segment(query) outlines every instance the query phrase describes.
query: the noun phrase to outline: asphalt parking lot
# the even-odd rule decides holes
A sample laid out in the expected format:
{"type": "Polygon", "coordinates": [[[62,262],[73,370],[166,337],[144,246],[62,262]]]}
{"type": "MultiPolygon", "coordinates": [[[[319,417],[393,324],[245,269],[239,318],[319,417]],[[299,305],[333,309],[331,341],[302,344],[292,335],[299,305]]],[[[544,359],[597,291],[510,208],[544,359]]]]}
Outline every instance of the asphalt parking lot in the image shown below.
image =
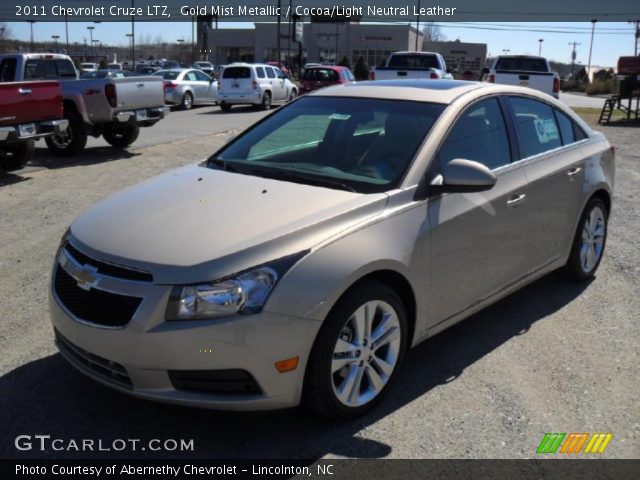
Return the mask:
{"type": "MultiPolygon", "coordinates": [[[[545,432],[611,432],[614,436],[604,455],[608,458],[640,458],[640,342],[640,202],[640,127],[599,127],[618,148],[616,188],[606,254],[595,279],[588,284],[571,284],[555,275],[548,276],[415,348],[408,356],[394,389],[372,414],[351,423],[331,423],[298,409],[271,413],[227,413],[170,406],[129,398],[92,382],[69,366],[56,352],[48,316],[47,293],[51,264],[62,233],[79,213],[98,200],[126,186],[175,167],[201,159],[264,113],[241,107],[223,115],[216,106],[184,112],[175,112],[155,127],[141,131],[140,140],[125,152],[112,149],[102,140],[91,140],[85,154],[71,162],[50,157],[41,141],[33,162],[24,169],[0,178],[0,411],[2,415],[0,457],[95,457],[97,453],[16,451],[13,438],[22,434],[47,434],[57,438],[86,438],[195,439],[195,451],[155,454],[163,457],[240,458],[254,457],[293,458],[349,457],[368,458],[532,458],[545,432]]],[[[149,451],[125,452],[128,458],[153,456],[149,451]]],[[[123,456],[117,452],[101,452],[98,456],[123,456]]]]}

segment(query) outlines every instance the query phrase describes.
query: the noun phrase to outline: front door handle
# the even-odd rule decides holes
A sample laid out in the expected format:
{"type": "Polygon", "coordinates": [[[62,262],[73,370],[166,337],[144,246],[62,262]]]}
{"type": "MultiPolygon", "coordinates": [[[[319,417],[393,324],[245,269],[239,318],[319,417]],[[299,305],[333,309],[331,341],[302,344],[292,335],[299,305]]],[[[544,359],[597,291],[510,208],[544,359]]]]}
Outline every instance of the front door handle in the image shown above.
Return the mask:
{"type": "Polygon", "coordinates": [[[580,167],[572,167],[567,173],[567,175],[571,178],[577,175],[581,172],[582,168],[580,167]]]}
{"type": "Polygon", "coordinates": [[[19,88],[18,92],[19,92],[20,95],[28,95],[32,93],[32,90],[27,88],[19,88]]]}
{"type": "Polygon", "coordinates": [[[514,207],[520,204],[525,201],[526,195],[527,194],[519,194],[511,197],[506,203],[508,207],[514,207]]]}

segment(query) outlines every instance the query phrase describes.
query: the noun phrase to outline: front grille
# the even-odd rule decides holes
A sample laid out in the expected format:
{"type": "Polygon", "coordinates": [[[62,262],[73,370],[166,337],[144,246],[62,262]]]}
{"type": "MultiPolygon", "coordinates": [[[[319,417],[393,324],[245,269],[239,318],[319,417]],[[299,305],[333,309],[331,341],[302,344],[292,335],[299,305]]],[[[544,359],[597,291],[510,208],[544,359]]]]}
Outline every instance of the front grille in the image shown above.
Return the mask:
{"type": "Polygon", "coordinates": [[[56,269],[54,280],[54,290],[59,300],[66,309],[79,320],[110,327],[122,327],[130,321],[142,302],[142,298],[112,293],[97,289],[85,290],[79,287],[77,281],[58,265],[56,269]]]}
{"type": "Polygon", "coordinates": [[[72,257],[81,265],[89,264],[97,268],[97,272],[104,275],[129,280],[149,282],[153,282],[153,277],[150,273],[131,269],[103,262],[90,257],[79,251],[68,242],[64,246],[64,248],[68,254],[72,257]]]}
{"type": "Polygon", "coordinates": [[[118,363],[110,361],[89,352],[75,345],[55,330],[55,335],[56,343],[60,351],[70,357],[82,366],[98,375],[108,381],[131,388],[132,383],[124,367],[118,363]]]}
{"type": "Polygon", "coordinates": [[[184,370],[168,371],[169,377],[173,386],[178,390],[192,391],[198,393],[229,395],[258,395],[263,393],[255,380],[247,371],[238,369],[230,369],[228,370],[184,370]]]}

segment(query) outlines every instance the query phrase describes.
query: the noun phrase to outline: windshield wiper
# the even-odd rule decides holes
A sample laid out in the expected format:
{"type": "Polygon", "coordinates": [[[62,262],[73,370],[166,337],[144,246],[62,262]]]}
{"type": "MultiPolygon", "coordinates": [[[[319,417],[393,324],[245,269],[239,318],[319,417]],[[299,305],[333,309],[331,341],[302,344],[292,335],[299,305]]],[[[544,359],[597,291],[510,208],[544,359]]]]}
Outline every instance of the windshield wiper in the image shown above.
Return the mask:
{"type": "Polygon", "coordinates": [[[297,183],[305,183],[310,185],[321,186],[349,191],[354,193],[358,193],[356,189],[344,183],[326,178],[313,175],[307,175],[298,171],[286,169],[272,168],[273,167],[255,169],[252,165],[250,172],[257,171],[262,176],[275,179],[282,179],[303,181],[297,183]]]}

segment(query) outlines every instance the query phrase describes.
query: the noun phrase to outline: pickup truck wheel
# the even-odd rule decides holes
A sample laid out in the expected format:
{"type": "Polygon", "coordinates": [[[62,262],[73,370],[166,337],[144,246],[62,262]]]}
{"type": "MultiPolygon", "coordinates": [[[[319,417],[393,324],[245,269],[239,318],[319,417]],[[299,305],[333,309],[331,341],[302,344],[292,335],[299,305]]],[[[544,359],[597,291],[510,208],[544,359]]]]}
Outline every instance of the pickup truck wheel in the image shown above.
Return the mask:
{"type": "Polygon", "coordinates": [[[103,136],[108,143],[114,147],[125,148],[133,143],[139,137],[140,127],[133,125],[128,125],[123,127],[119,126],[112,128],[104,129],[103,136]]]}
{"type": "Polygon", "coordinates": [[[69,121],[68,128],[63,132],[45,138],[47,146],[54,155],[64,157],[71,157],[80,153],[86,145],[87,139],[87,133],[85,132],[82,120],[76,113],[66,112],[63,117],[69,121]]]}
{"type": "Polygon", "coordinates": [[[181,104],[181,109],[186,110],[188,110],[192,108],[193,104],[193,97],[191,93],[190,92],[186,92],[183,97],[181,104]]]}
{"type": "Polygon", "coordinates": [[[27,141],[14,144],[5,147],[3,146],[0,150],[0,170],[7,172],[22,169],[32,157],[35,149],[35,140],[27,140],[27,141]]]}
{"type": "Polygon", "coordinates": [[[220,103],[220,107],[223,112],[229,112],[231,109],[231,105],[225,102],[221,102],[223,103],[220,103]]]}
{"type": "Polygon", "coordinates": [[[264,110],[270,110],[272,101],[271,97],[271,93],[269,92],[265,92],[262,99],[261,108],[264,110]]]}

